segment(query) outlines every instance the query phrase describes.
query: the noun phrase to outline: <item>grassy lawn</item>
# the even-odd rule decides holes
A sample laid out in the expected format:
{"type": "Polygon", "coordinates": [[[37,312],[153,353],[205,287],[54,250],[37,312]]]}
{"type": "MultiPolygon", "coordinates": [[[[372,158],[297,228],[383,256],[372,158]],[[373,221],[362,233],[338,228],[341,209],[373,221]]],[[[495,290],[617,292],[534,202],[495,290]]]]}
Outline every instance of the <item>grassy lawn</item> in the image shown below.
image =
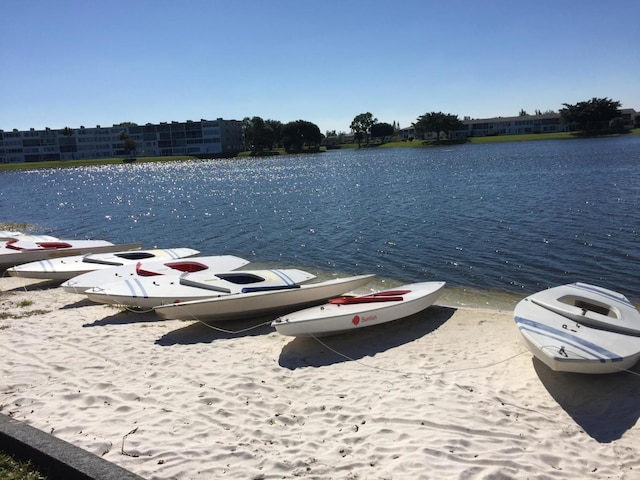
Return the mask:
{"type": "MultiPolygon", "coordinates": [[[[0,171],[5,170],[52,168],[56,168],[82,166],[103,165],[108,164],[122,164],[127,163],[121,158],[106,158],[102,159],[94,159],[55,161],[31,162],[4,164],[0,164],[0,171]]],[[[196,159],[196,157],[188,156],[159,156],[157,157],[141,157],[136,160],[136,163],[151,162],[161,162],[196,159]]]]}
{"type": "Polygon", "coordinates": [[[37,469],[29,462],[21,461],[6,453],[0,451],[0,480],[46,480],[47,477],[39,473],[37,469]]]}

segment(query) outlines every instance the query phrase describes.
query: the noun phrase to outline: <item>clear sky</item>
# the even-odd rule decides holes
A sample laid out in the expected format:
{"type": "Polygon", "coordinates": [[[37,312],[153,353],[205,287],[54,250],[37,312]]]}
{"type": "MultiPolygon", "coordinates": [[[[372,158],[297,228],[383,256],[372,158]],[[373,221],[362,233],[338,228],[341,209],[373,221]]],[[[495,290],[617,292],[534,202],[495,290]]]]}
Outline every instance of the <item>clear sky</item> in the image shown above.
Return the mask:
{"type": "Polygon", "coordinates": [[[606,96],[640,112],[640,0],[543,0],[528,2],[513,0],[404,1],[314,0],[1,0],[0,5],[0,130],[113,125],[127,120],[138,124],[220,118],[237,120],[254,116],[286,122],[302,119],[315,123],[324,134],[327,130],[348,131],[352,119],[360,113],[371,112],[379,121],[409,126],[420,115],[434,111],[475,118],[518,115],[519,111],[558,110],[562,105],[606,96]]]}

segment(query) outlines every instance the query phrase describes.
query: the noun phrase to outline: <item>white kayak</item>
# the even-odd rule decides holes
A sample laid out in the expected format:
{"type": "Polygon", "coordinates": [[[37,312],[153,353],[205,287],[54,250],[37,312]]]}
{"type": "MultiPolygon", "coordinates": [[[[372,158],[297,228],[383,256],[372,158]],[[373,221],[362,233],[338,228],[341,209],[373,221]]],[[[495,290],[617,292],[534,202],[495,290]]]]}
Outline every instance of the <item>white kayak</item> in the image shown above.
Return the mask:
{"type": "Polygon", "coordinates": [[[296,269],[274,269],[272,270],[257,270],[223,271],[217,270],[186,273],[179,275],[141,276],[99,286],[85,291],[88,298],[94,302],[123,305],[145,309],[149,309],[163,304],[176,303],[203,299],[220,295],[230,295],[255,290],[295,288],[298,284],[316,277],[312,274],[296,269]]]}
{"type": "Polygon", "coordinates": [[[183,302],[158,306],[154,310],[159,316],[168,319],[223,321],[257,316],[299,308],[323,302],[328,299],[361,287],[372,280],[376,275],[360,275],[349,277],[341,278],[315,283],[297,284],[282,288],[264,289],[256,288],[242,289],[235,293],[210,292],[216,296],[201,300],[183,302]]]}
{"type": "Polygon", "coordinates": [[[596,286],[583,283],[575,283],[548,289],[529,296],[518,303],[514,311],[515,323],[523,340],[533,355],[555,371],[595,374],[618,372],[632,367],[640,358],[640,314],[627,298],[622,294],[596,286]]]}
{"type": "Polygon", "coordinates": [[[38,240],[32,241],[20,238],[14,239],[4,242],[0,242],[0,271],[18,265],[31,262],[43,260],[91,253],[110,252],[139,249],[142,245],[138,243],[124,244],[114,244],[110,242],[102,240],[68,240],[64,239],[50,240],[38,240]]]}
{"type": "Polygon", "coordinates": [[[129,264],[145,263],[153,261],[172,260],[196,256],[201,252],[190,248],[169,248],[160,249],[129,251],[121,251],[109,253],[97,253],[42,260],[12,267],[6,270],[12,276],[63,281],[88,272],[129,264]]]}
{"type": "Polygon", "coordinates": [[[79,293],[84,294],[87,290],[96,288],[104,285],[127,280],[134,281],[140,278],[168,275],[175,276],[189,272],[232,271],[247,265],[249,261],[233,255],[210,256],[185,258],[174,260],[159,260],[131,263],[93,271],[79,275],[68,280],[61,285],[64,291],[71,293],[79,293]]]}
{"type": "Polygon", "coordinates": [[[359,296],[345,296],[331,299],[326,304],[297,311],[277,318],[272,324],[280,334],[292,336],[316,336],[329,335],[380,324],[407,317],[422,311],[431,306],[441,295],[445,282],[421,282],[402,286],[389,290],[381,291],[359,296]]]}

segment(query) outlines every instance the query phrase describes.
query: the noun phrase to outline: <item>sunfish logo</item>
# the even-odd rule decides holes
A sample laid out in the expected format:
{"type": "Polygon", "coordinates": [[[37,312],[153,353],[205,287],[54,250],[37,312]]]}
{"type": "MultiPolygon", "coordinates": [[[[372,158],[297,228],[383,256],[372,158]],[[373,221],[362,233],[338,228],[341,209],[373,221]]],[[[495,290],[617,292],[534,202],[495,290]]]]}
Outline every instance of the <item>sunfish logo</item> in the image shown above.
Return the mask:
{"type": "Polygon", "coordinates": [[[358,325],[360,321],[360,317],[357,315],[355,315],[352,320],[352,323],[356,326],[358,325]]]}

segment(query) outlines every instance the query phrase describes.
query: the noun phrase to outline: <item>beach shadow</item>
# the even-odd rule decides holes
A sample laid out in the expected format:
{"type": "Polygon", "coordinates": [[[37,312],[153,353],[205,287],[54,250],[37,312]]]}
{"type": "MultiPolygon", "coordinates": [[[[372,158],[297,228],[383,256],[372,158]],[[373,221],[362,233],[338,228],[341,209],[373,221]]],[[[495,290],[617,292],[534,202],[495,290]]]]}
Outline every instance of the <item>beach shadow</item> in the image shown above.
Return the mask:
{"type": "Polygon", "coordinates": [[[12,292],[31,291],[36,291],[47,290],[59,287],[63,283],[59,280],[47,280],[39,281],[31,279],[25,279],[25,284],[8,290],[12,292]],[[27,282],[36,282],[34,283],[26,283],[27,282]]]}
{"type": "Polygon", "coordinates": [[[141,323],[160,322],[165,320],[161,318],[153,311],[136,312],[128,310],[125,310],[92,322],[83,324],[82,327],[96,327],[114,325],[123,325],[137,323],[141,323]]]}
{"type": "Polygon", "coordinates": [[[169,332],[158,339],[155,343],[160,346],[187,345],[202,343],[211,343],[217,340],[224,339],[231,339],[240,337],[265,335],[273,333],[274,329],[269,325],[278,316],[271,315],[239,320],[215,322],[205,322],[197,321],[190,323],[183,328],[169,332]]]}
{"type": "Polygon", "coordinates": [[[608,443],[621,438],[625,432],[634,426],[640,417],[640,403],[637,399],[640,395],[640,363],[628,371],[613,374],[593,375],[556,372],[534,357],[533,365],[543,385],[558,403],[586,433],[600,443],[608,443]]]}
{"type": "Polygon", "coordinates": [[[82,299],[72,303],[67,304],[58,308],[62,310],[78,308],[90,306],[94,306],[97,304],[86,297],[82,299]]]}
{"type": "Polygon", "coordinates": [[[425,310],[400,320],[335,335],[316,338],[310,337],[297,337],[283,347],[279,360],[279,365],[292,370],[307,367],[321,367],[343,362],[357,360],[383,352],[418,339],[437,329],[450,319],[455,312],[454,308],[437,306],[433,306],[425,310]]]}

